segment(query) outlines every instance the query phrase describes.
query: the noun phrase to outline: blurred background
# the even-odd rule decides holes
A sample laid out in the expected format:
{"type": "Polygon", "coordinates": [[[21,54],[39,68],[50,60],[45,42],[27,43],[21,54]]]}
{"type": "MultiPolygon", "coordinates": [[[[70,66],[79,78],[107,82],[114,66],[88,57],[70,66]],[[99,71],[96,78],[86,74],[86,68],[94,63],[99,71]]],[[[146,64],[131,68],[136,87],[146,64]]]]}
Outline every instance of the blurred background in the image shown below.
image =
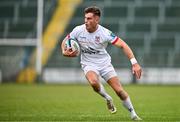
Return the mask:
{"type": "Polygon", "coordinates": [[[80,67],[79,61],[79,57],[75,58],[66,58],[61,55],[60,44],[64,37],[76,26],[83,23],[83,19],[84,15],[83,11],[85,7],[93,5],[100,7],[102,11],[101,24],[112,31],[126,42],[131,47],[135,54],[137,59],[143,68],[143,74],[142,79],[136,81],[131,73],[131,66],[129,61],[124,55],[121,50],[110,45],[109,45],[107,49],[112,58],[112,62],[120,78],[122,83],[127,84],[131,83],[150,84],[180,84],[180,0],[0,0],[0,82],[4,83],[8,82],[29,83],[43,82],[48,83],[85,83],[87,82],[80,67]]]}

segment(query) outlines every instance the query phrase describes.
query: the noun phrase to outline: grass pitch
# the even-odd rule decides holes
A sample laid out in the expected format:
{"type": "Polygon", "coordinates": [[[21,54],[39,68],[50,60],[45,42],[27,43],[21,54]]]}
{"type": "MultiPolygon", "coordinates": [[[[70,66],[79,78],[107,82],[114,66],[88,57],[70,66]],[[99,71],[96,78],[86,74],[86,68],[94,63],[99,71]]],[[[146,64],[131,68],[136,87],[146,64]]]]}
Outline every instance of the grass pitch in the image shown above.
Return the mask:
{"type": "MultiPolygon", "coordinates": [[[[0,121],[90,121],[88,122],[97,121],[109,121],[107,122],[116,121],[130,121],[129,114],[122,105],[119,99],[112,90],[106,85],[107,92],[113,97],[115,104],[117,108],[117,113],[112,115],[107,109],[105,101],[99,95],[94,92],[89,85],[47,85],[43,84],[39,85],[29,85],[7,84],[2,84],[0,87],[0,121]]],[[[143,121],[180,121],[180,86],[174,86],[138,85],[128,85],[124,87],[129,94],[136,110],[140,117],[142,117],[143,121]]]]}

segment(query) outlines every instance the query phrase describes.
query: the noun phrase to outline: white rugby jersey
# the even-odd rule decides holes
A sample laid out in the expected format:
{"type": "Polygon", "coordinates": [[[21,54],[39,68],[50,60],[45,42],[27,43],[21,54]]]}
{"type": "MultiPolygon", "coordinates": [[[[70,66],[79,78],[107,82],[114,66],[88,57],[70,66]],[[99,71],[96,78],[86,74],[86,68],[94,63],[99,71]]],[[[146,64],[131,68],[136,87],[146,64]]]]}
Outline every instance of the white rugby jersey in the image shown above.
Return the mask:
{"type": "Polygon", "coordinates": [[[70,37],[68,38],[73,38],[77,40],[80,46],[81,50],[81,61],[80,63],[84,65],[90,65],[94,66],[94,65],[98,66],[102,66],[111,63],[111,58],[109,54],[107,53],[106,48],[108,44],[109,43],[110,43],[114,44],[118,39],[118,37],[114,35],[111,31],[100,25],[98,25],[98,29],[94,32],[93,33],[89,33],[86,29],[86,27],[84,23],[83,25],[77,26],[74,28],[72,32],[68,35],[70,37]]]}

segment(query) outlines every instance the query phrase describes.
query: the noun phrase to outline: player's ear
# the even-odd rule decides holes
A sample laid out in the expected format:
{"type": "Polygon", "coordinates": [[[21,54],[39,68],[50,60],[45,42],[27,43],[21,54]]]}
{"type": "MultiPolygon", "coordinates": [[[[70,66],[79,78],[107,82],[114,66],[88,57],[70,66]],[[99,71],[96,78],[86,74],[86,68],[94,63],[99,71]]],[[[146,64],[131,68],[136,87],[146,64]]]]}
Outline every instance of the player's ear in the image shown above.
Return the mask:
{"type": "Polygon", "coordinates": [[[100,22],[100,17],[99,16],[95,16],[95,20],[97,24],[100,22]]]}

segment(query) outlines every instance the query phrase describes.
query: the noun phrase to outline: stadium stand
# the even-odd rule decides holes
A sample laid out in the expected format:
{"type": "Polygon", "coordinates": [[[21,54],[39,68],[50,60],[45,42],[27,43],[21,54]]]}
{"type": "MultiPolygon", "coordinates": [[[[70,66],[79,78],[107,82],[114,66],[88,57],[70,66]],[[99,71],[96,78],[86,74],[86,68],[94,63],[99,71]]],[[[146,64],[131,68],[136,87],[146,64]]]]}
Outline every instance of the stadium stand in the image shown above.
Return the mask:
{"type": "MultiPolygon", "coordinates": [[[[83,23],[83,12],[84,8],[90,5],[95,5],[99,6],[102,10],[103,14],[101,20],[101,24],[112,31],[126,41],[135,52],[135,54],[139,60],[143,67],[180,67],[180,39],[179,35],[180,31],[180,21],[179,23],[180,15],[180,0],[90,0],[84,0],[83,2],[76,10],[73,17],[68,26],[64,31],[64,35],[59,38],[61,40],[77,25],[83,23]]],[[[36,36],[37,7],[36,0],[0,0],[0,38],[35,38],[36,36]]],[[[60,55],[59,49],[59,45],[57,45],[49,59],[45,67],[79,67],[79,58],[75,58],[71,60],[60,55]]],[[[119,49],[113,48],[109,45],[108,50],[112,56],[112,62],[117,68],[121,67],[125,67],[129,65],[127,59],[119,49]]],[[[55,8],[56,0],[45,0],[45,6],[44,29],[48,23],[55,8]]],[[[8,50],[11,48],[1,46],[0,49],[0,62],[8,62],[7,54],[1,52],[7,52],[9,56],[8,50]]],[[[16,47],[18,49],[15,51],[11,51],[12,55],[16,55],[18,53],[23,55],[23,49],[16,47]]],[[[19,62],[22,60],[22,56],[19,56],[15,62],[19,62]]],[[[0,69],[4,70],[4,63],[0,63],[0,69]]],[[[16,67],[13,67],[18,70],[18,64],[16,63],[16,67]]],[[[10,66],[14,64],[7,63],[10,66]]]]}
{"type": "MultiPolygon", "coordinates": [[[[0,3],[0,35],[1,41],[5,41],[4,40],[8,41],[8,39],[24,39],[23,42],[26,38],[30,38],[31,39],[36,38],[36,34],[37,12],[37,0],[1,0],[0,3]]],[[[30,61],[27,61],[28,59],[25,60],[24,58],[30,58],[25,55],[31,56],[30,55],[30,53],[36,48],[29,46],[25,47],[19,46],[6,46],[0,45],[0,69],[2,73],[3,79],[4,80],[8,80],[15,79],[19,71],[27,65],[30,61]]],[[[48,1],[50,0],[44,0],[44,9],[45,7],[44,16],[44,29],[48,23],[48,22],[51,17],[53,12],[56,7],[56,0],[48,1]]]]}

